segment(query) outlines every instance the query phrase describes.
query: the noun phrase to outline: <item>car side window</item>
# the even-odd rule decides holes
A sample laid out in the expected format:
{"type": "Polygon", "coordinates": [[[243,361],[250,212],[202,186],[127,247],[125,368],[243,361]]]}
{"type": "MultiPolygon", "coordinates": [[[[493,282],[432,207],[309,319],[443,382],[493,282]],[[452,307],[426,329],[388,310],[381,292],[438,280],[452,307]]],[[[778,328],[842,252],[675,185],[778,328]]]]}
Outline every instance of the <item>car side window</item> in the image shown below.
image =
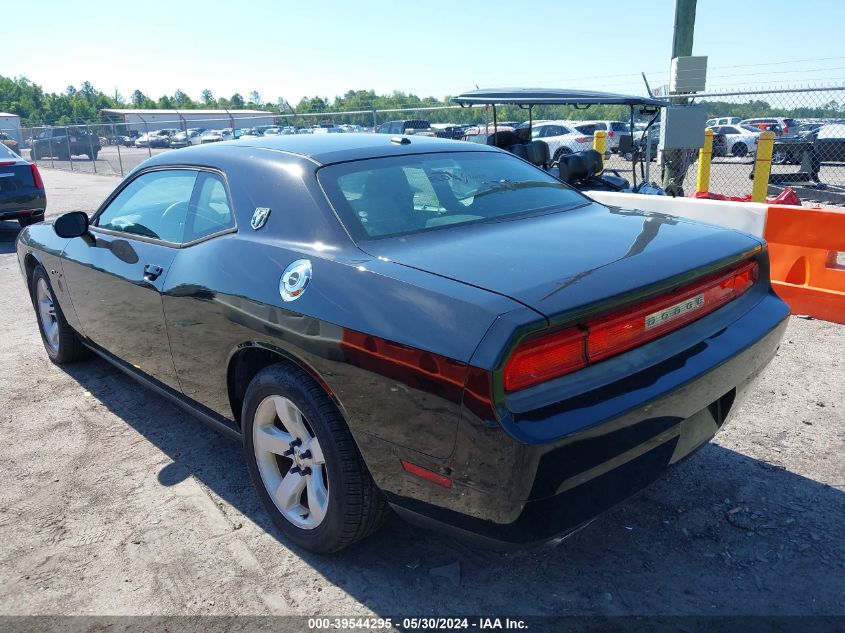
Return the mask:
{"type": "Polygon", "coordinates": [[[194,201],[190,206],[187,218],[184,242],[191,242],[233,227],[235,226],[233,213],[229,201],[225,185],[221,177],[215,173],[201,172],[197,180],[194,201]]]}
{"type": "Polygon", "coordinates": [[[100,228],[177,243],[182,243],[188,208],[198,171],[181,169],[179,170],[157,170],[142,174],[129,183],[111,202],[96,219],[96,226],[100,228]]]}

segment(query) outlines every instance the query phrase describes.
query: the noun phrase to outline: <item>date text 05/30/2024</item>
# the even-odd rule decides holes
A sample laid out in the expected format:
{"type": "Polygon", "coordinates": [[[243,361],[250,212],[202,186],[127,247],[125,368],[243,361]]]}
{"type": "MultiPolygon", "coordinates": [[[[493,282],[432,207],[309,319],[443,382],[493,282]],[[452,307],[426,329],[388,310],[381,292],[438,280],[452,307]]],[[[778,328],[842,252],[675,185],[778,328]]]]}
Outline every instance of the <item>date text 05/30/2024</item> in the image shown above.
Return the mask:
{"type": "Polygon", "coordinates": [[[491,617],[466,618],[462,617],[453,618],[443,617],[370,618],[347,618],[309,618],[308,627],[309,631],[328,630],[367,630],[376,631],[397,629],[405,631],[418,630],[523,630],[529,627],[524,620],[518,619],[491,617]]]}

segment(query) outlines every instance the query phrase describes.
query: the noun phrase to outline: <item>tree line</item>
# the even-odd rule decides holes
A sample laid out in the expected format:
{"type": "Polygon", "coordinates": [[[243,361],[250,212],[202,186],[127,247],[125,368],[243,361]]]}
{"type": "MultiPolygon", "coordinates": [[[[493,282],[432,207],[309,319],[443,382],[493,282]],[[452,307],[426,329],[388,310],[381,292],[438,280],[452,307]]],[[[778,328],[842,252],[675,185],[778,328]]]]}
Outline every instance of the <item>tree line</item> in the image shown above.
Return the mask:
{"type": "MultiPolygon", "coordinates": [[[[49,93],[25,77],[11,78],[0,76],[0,110],[20,115],[22,126],[61,125],[103,122],[100,111],[107,108],[172,109],[252,109],[288,115],[279,119],[282,124],[344,123],[368,126],[391,119],[427,119],[433,122],[449,122],[459,124],[476,124],[492,120],[492,111],[479,107],[428,111],[422,109],[452,105],[448,98],[423,97],[399,91],[386,95],[378,95],[372,90],[351,90],[333,99],[318,96],[304,97],[294,106],[282,99],[274,103],[264,101],[256,89],[243,98],[238,92],[228,97],[215,97],[210,89],[204,89],[196,101],[180,90],[154,99],[135,89],[127,100],[118,91],[110,95],[98,90],[89,82],[83,82],[80,87],[69,86],[62,93],[49,93]],[[419,112],[380,113],[374,117],[373,111],[396,108],[421,108],[419,112]],[[301,114],[321,114],[317,117],[300,117],[301,114]],[[358,110],[360,114],[334,114],[358,110]]],[[[709,116],[739,116],[745,118],[757,116],[783,116],[801,118],[835,118],[845,116],[845,106],[832,99],[818,105],[786,108],[773,106],[763,99],[744,102],[706,101],[709,116]]],[[[585,109],[563,106],[537,106],[532,111],[533,119],[598,120],[629,120],[628,107],[595,105],[585,109]]],[[[528,119],[528,111],[517,107],[497,108],[498,121],[524,121],[528,119]]]]}

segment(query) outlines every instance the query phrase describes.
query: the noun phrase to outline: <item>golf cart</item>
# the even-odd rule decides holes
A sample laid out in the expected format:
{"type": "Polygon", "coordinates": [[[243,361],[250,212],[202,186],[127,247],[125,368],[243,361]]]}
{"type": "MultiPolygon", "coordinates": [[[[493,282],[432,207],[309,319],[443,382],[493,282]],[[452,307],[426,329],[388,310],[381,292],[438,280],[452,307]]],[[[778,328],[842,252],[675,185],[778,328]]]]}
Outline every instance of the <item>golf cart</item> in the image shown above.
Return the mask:
{"type": "Polygon", "coordinates": [[[639,147],[650,148],[649,143],[640,143],[636,148],[630,133],[620,136],[619,154],[629,153],[633,156],[632,183],[614,171],[604,169],[602,156],[593,149],[559,155],[555,158],[551,157],[548,143],[532,138],[533,110],[534,106],[566,105],[585,110],[593,105],[619,105],[628,106],[630,111],[630,130],[634,129],[635,112],[651,117],[642,133],[644,139],[648,137],[649,130],[658,118],[661,108],[670,106],[668,102],[646,97],[591,91],[533,88],[475,89],[454,97],[450,100],[463,107],[480,106],[491,107],[493,115],[493,134],[477,134],[464,140],[483,143],[504,149],[548,171],[563,181],[581,190],[594,189],[638,191],[642,185],[636,185],[636,163],[639,159],[643,184],[648,180],[648,156],[640,157],[639,147]],[[528,126],[502,131],[497,130],[497,106],[515,106],[528,111],[528,126]],[[647,165],[643,173],[643,161],[647,165]]]}

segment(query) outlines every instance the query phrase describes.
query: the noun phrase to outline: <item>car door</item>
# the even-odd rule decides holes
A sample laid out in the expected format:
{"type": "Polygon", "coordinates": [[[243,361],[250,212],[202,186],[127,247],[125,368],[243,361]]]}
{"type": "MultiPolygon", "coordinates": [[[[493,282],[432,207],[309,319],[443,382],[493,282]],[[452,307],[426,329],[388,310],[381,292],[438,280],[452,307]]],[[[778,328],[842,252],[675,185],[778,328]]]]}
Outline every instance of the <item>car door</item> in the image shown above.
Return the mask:
{"type": "Polygon", "coordinates": [[[170,266],[183,241],[187,212],[198,174],[197,169],[155,168],[139,173],[112,196],[92,219],[91,235],[70,240],[64,251],[64,277],[84,335],[112,354],[175,389],[179,388],[167,334],[161,297],[161,291],[170,266]]]}

